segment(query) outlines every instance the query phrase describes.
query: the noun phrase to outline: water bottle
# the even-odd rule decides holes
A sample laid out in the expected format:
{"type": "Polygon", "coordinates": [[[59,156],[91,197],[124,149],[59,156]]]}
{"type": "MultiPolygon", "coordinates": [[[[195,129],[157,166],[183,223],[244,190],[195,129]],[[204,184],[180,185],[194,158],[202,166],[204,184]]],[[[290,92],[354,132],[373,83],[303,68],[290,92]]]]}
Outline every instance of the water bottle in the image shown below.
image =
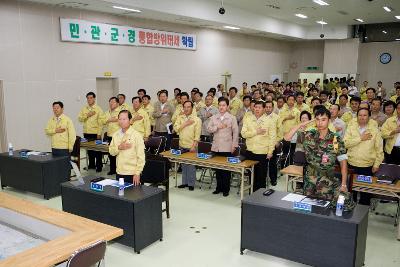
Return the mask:
{"type": "Polygon", "coordinates": [[[8,146],[8,152],[9,156],[13,156],[13,147],[12,143],[9,143],[8,146]]]}
{"type": "Polygon", "coordinates": [[[119,189],[118,194],[120,196],[124,196],[124,187],[126,186],[122,185],[119,185],[119,189]]]}
{"type": "Polygon", "coordinates": [[[342,216],[343,211],[344,207],[344,201],[345,199],[343,195],[339,195],[337,202],[336,211],[336,216],[342,216]]]}

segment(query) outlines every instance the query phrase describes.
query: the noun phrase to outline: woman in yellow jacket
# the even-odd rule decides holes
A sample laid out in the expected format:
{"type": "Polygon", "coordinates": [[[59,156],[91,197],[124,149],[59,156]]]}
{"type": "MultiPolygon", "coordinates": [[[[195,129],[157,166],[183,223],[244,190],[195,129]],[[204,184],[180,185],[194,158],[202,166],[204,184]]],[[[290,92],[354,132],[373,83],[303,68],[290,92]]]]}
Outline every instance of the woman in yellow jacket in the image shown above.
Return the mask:
{"type": "MultiPolygon", "coordinates": [[[[355,174],[372,176],[376,172],[378,171],[379,167],[382,162],[384,157],[383,150],[383,142],[380,131],[370,119],[371,112],[366,108],[360,108],[357,113],[357,122],[349,124],[344,137],[344,141],[347,152],[349,168],[353,170],[355,174]]],[[[362,192],[360,195],[360,203],[366,205],[370,204],[370,195],[362,192]]]]}

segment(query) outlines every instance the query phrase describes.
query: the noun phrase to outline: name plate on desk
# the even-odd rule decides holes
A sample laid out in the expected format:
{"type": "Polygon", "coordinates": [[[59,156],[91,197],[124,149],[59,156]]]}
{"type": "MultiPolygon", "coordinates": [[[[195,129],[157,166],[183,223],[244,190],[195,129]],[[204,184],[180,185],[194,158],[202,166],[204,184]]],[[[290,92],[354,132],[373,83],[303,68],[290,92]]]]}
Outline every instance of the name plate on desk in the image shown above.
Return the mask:
{"type": "Polygon", "coordinates": [[[103,186],[103,185],[91,182],[90,185],[90,189],[95,191],[102,192],[104,191],[103,186]]]}
{"type": "Polygon", "coordinates": [[[95,140],[95,144],[97,145],[101,145],[103,143],[102,140],[95,140]]]}
{"type": "Polygon", "coordinates": [[[82,137],[81,140],[81,142],[88,142],[88,140],[87,139],[82,137]]]}
{"type": "Polygon", "coordinates": [[[211,155],[207,153],[197,153],[197,158],[202,159],[210,159],[211,157],[211,155]]]}
{"type": "Polygon", "coordinates": [[[361,175],[357,175],[356,181],[359,182],[367,183],[372,184],[372,177],[370,176],[361,175]]]}
{"type": "Polygon", "coordinates": [[[227,162],[229,163],[236,164],[241,162],[239,158],[237,157],[227,157],[227,162]]]}
{"type": "Polygon", "coordinates": [[[172,155],[178,156],[182,154],[182,151],[178,149],[171,149],[170,151],[172,155]]]}
{"type": "Polygon", "coordinates": [[[301,202],[295,202],[297,201],[293,202],[293,209],[306,212],[311,212],[312,208],[312,205],[310,204],[305,203],[301,202]]]}

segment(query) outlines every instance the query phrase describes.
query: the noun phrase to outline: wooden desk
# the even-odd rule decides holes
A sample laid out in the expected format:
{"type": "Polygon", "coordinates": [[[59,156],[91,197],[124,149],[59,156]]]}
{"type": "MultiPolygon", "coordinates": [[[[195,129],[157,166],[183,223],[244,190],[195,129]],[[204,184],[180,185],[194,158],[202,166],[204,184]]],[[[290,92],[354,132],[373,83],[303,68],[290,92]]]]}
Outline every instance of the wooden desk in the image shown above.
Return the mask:
{"type": "Polygon", "coordinates": [[[90,245],[99,240],[111,240],[123,235],[123,230],[115,227],[100,223],[84,218],[61,211],[41,206],[19,198],[15,197],[0,191],[0,206],[31,217],[66,229],[71,231],[71,233],[47,242],[41,245],[17,254],[0,261],[0,267],[13,266],[13,267],[40,266],[53,266],[66,260],[71,256],[73,252],[79,249],[90,245]]]}
{"type": "Polygon", "coordinates": [[[291,165],[288,166],[280,170],[281,173],[286,175],[286,191],[288,191],[288,189],[289,183],[298,182],[302,182],[303,180],[303,166],[291,165]]]}
{"type": "Polygon", "coordinates": [[[99,152],[108,153],[109,153],[109,145],[99,144],[101,145],[97,145],[96,146],[95,141],[89,141],[87,142],[81,142],[81,143],[80,147],[86,150],[90,150],[99,152]]]}
{"type": "MultiPolygon", "coordinates": [[[[389,185],[378,183],[377,182],[377,177],[372,177],[373,181],[372,184],[360,182],[357,182],[357,174],[353,174],[353,180],[352,189],[353,191],[362,192],[378,195],[391,197],[400,199],[400,181],[399,181],[394,185],[389,185]]],[[[398,227],[397,239],[400,240],[400,224],[398,224],[397,229],[398,227]]]]}
{"type": "Polygon", "coordinates": [[[186,164],[193,165],[201,167],[218,169],[225,170],[241,174],[240,196],[242,201],[243,195],[245,190],[249,190],[249,194],[253,192],[254,173],[254,167],[259,161],[245,160],[242,162],[236,164],[228,163],[226,157],[219,156],[215,156],[209,159],[198,159],[196,153],[187,152],[179,156],[172,155],[170,151],[166,151],[159,154],[169,159],[169,160],[175,164],[175,183],[177,187],[177,174],[178,164],[186,164]],[[245,170],[251,170],[251,185],[244,185],[244,176],[245,170]]]}
{"type": "MultiPolygon", "coordinates": [[[[98,145],[95,144],[95,141],[89,141],[85,142],[81,142],[80,147],[86,150],[86,161],[87,167],[89,164],[87,151],[92,150],[90,151],[95,151],[105,153],[109,153],[109,145],[102,144],[98,145]]],[[[79,158],[79,162],[82,159],[84,158],[79,158]]]]}

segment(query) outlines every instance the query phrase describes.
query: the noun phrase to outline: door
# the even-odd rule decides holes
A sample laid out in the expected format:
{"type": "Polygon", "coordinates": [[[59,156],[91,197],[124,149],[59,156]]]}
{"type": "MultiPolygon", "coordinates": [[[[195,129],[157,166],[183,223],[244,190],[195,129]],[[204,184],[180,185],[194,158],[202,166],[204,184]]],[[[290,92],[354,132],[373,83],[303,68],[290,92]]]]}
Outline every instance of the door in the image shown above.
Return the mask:
{"type": "Polygon", "coordinates": [[[118,96],[117,95],[119,91],[119,87],[118,78],[112,77],[113,78],[101,77],[97,77],[96,80],[97,97],[96,98],[97,105],[101,107],[103,111],[107,111],[109,108],[109,99],[114,96],[118,96]]]}

